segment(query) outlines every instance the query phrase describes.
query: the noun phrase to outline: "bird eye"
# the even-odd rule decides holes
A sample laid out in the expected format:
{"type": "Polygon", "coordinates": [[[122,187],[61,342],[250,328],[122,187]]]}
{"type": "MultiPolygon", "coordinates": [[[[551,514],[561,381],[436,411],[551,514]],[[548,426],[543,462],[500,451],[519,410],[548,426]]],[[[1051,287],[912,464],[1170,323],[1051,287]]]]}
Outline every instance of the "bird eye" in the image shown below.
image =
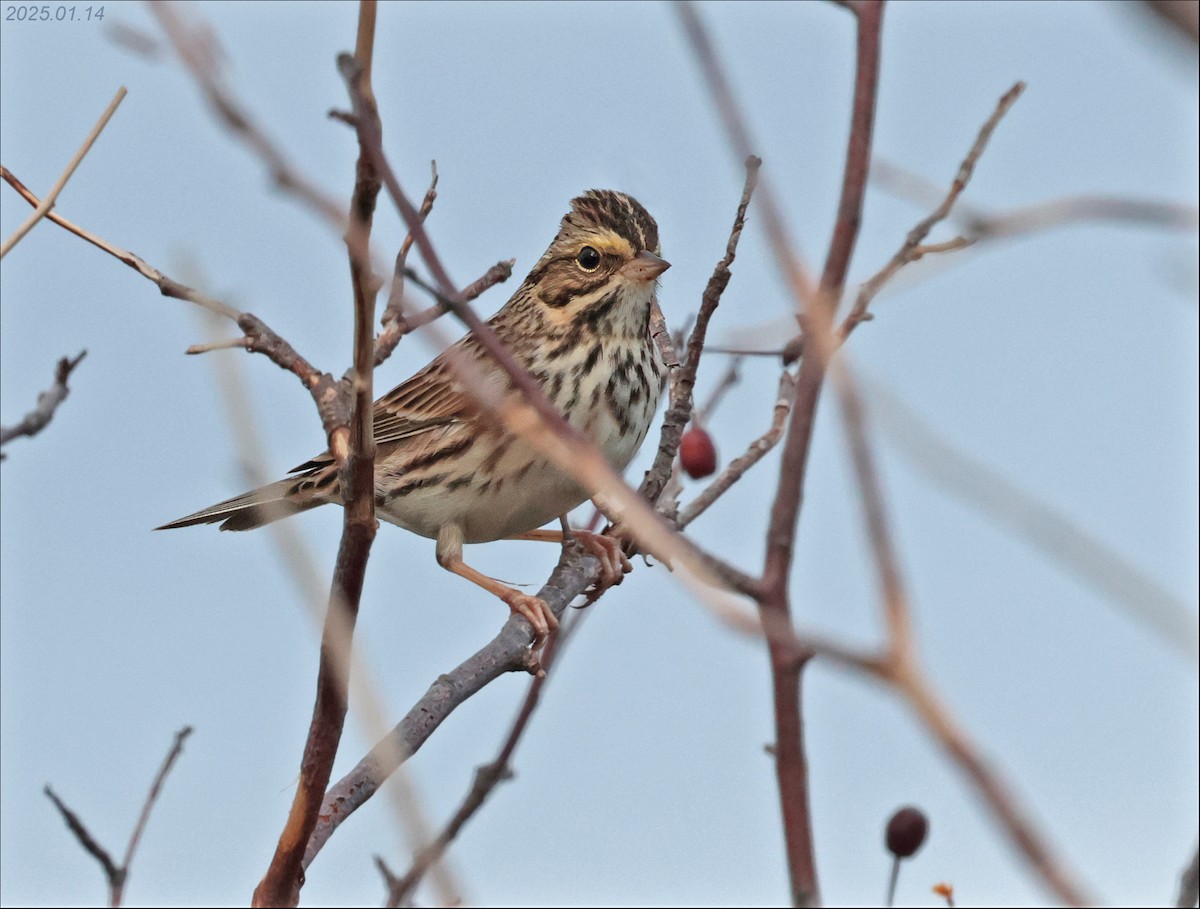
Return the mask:
{"type": "Polygon", "coordinates": [[[593,272],[599,267],[601,260],[601,255],[596,249],[590,246],[584,246],[579,252],[575,259],[580,268],[587,272],[593,272]]]}

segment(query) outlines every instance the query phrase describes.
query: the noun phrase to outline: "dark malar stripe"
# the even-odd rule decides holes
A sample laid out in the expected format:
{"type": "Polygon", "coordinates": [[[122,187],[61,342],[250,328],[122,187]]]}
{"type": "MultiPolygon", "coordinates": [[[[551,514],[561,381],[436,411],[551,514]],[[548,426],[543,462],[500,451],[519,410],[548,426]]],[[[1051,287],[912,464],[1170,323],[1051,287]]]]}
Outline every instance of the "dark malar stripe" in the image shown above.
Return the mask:
{"type": "MultiPolygon", "coordinates": [[[[542,300],[551,308],[562,308],[581,296],[588,294],[605,285],[610,281],[610,276],[601,269],[597,276],[585,282],[579,282],[571,281],[559,291],[553,294],[543,294],[542,300]]],[[[572,278],[578,279],[577,275],[571,275],[572,278]]]]}
{"type": "Polygon", "coordinates": [[[596,330],[601,322],[606,318],[619,303],[621,295],[620,291],[613,291],[587,309],[583,316],[583,322],[589,329],[596,330]]]}

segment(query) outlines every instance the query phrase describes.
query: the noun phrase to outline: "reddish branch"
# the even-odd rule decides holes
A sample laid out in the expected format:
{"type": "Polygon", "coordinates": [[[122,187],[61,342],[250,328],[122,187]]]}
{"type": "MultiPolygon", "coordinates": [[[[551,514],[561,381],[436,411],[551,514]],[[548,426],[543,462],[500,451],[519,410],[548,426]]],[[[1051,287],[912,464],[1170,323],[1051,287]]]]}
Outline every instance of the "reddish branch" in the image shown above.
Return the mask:
{"type": "MultiPolygon", "coordinates": [[[[850,131],[837,218],[816,301],[808,301],[802,316],[809,333],[827,332],[857,240],[869,162],[878,80],[882,2],[866,2],[853,6],[857,23],[856,71],[850,131]]],[[[779,643],[771,640],[768,644],[772,669],[776,731],[775,754],[793,903],[798,906],[819,904],[820,898],[815,865],[808,794],[808,774],[804,748],[800,681],[804,663],[779,643]]],[[[817,406],[827,365],[823,356],[804,356],[797,380],[796,399],[784,445],[779,482],[771,511],[762,583],[761,611],[777,624],[792,627],[788,583],[817,406]]]]}
{"type": "Polygon", "coordinates": [[[162,790],[166,778],[182,751],[184,741],[193,731],[190,725],[178,731],[141,807],[137,821],[128,841],[122,862],[118,865],[107,851],[95,839],[79,817],[63,803],[48,785],[44,789],[44,793],[54,804],[82,847],[98,861],[103,868],[109,889],[109,905],[115,907],[120,906],[132,863],[152,810],[162,790]]]}
{"type": "Polygon", "coordinates": [[[75,368],[87,354],[85,350],[74,358],[61,357],[56,367],[54,384],[48,389],[38,395],[36,407],[25,415],[20,422],[10,427],[0,427],[0,447],[13,439],[22,436],[31,437],[42,431],[51,420],[56,410],[69,394],[68,379],[75,368]]]}
{"type": "MultiPolygon", "coordinates": [[[[356,253],[367,248],[380,183],[366,148],[360,148],[346,237],[354,301],[354,343],[350,424],[344,442],[341,434],[334,440],[347,447],[339,469],[344,508],[343,530],[337,556],[321,646],[316,701],[301,764],[300,778],[289,815],[267,872],[254,891],[253,906],[297,905],[304,877],[302,867],[305,849],[314,828],[340,742],[347,710],[352,640],[371,546],[376,534],[374,491],[373,373],[376,353],[373,329],[377,281],[369,271],[368,257],[356,253]]],[[[364,1],[360,6],[356,60],[358,64],[357,91],[362,103],[359,116],[379,121],[370,82],[376,4],[364,1]]]]}

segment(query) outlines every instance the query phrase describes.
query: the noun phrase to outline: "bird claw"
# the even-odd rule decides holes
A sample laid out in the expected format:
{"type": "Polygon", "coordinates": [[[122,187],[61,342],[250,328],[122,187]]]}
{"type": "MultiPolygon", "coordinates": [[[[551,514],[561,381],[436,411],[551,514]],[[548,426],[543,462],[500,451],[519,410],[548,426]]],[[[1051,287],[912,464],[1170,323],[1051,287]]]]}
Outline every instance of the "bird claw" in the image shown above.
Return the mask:
{"type": "Polygon", "coordinates": [[[538,650],[550,633],[558,628],[558,619],[545,601],[540,598],[511,589],[503,598],[513,613],[521,616],[528,621],[534,633],[534,651],[538,650]]]}
{"type": "Polygon", "coordinates": [[[571,533],[582,547],[598,559],[601,566],[601,575],[596,587],[602,590],[620,583],[623,579],[623,575],[632,571],[632,566],[619,541],[611,537],[583,530],[576,530],[571,533]]]}

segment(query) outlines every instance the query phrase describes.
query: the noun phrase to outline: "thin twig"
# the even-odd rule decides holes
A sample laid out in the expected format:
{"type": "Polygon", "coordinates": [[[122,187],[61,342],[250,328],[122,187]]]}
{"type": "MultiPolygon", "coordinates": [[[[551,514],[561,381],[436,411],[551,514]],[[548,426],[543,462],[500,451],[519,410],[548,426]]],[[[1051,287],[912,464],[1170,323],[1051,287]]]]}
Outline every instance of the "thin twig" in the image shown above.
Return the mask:
{"type": "Polygon", "coordinates": [[[74,358],[61,357],[56,367],[54,384],[48,389],[38,395],[36,408],[25,415],[20,422],[10,427],[0,427],[0,447],[13,439],[22,436],[31,437],[42,431],[51,420],[56,410],[69,394],[68,379],[73,371],[86,355],[88,351],[84,350],[74,358]]]}
{"type": "Polygon", "coordinates": [[[744,358],[740,356],[735,356],[730,359],[725,370],[703,405],[695,409],[693,421],[697,426],[704,426],[712,417],[728,392],[741,381],[741,368],[744,358]]]}
{"type": "MultiPolygon", "coordinates": [[[[407,257],[413,242],[413,236],[410,231],[405,237],[396,255],[392,282],[387,303],[381,317],[382,330],[376,341],[375,365],[379,366],[389,357],[402,337],[413,327],[405,317],[404,288],[407,257]]],[[[437,197],[438,174],[435,160],[431,165],[431,181],[417,214],[422,224],[428,216],[437,197]]]]}
{"type": "Polygon", "coordinates": [[[49,798],[59,811],[67,825],[82,847],[100,863],[104,872],[109,888],[111,906],[120,906],[118,894],[123,883],[124,871],[113,860],[107,851],[94,838],[78,816],[64,804],[50,786],[46,785],[42,791],[49,798]]]}
{"type": "Polygon", "coordinates": [[[117,865],[107,851],[97,842],[77,815],[67,807],[47,784],[43,791],[55,805],[82,847],[102,865],[109,888],[109,906],[120,907],[134,856],[148,822],[150,814],[160,795],[167,776],[182,752],[184,742],[193,730],[189,725],[175,733],[173,743],[158,771],[140,810],[138,818],[127,844],[122,864],[117,865]]]}
{"type": "Polygon", "coordinates": [[[678,525],[682,530],[710,507],[752,467],[766,455],[778,442],[782,435],[785,423],[794,401],[796,383],[794,375],[786,369],[781,376],[771,424],[767,431],[750,444],[745,453],[731,461],[719,475],[678,514],[678,525]]]}
{"type": "MultiPolygon", "coordinates": [[[[339,383],[328,374],[317,370],[286,341],[255,315],[240,311],[174,280],[136,255],[78,226],[51,210],[45,217],[119,260],[155,284],[164,296],[194,303],[236,323],[245,335],[243,347],[249,351],[262,354],[282,368],[296,375],[309,392],[315,403],[332,450],[334,433],[339,428],[347,425],[349,418],[347,397],[339,392],[339,383]]],[[[11,186],[29,203],[36,206],[39,200],[6,168],[0,166],[0,177],[11,186]]],[[[217,349],[206,345],[198,345],[188,350],[194,352],[217,349]]]]}
{"type": "Polygon", "coordinates": [[[961,248],[971,242],[970,238],[964,238],[938,248],[922,246],[930,231],[949,215],[955,203],[970,181],[977,163],[1000,121],[1025,90],[1025,82],[1017,82],[1000,98],[994,111],[981,128],[971,148],[961,163],[949,190],[936,208],[910,231],[901,247],[886,265],[860,288],[854,304],[838,331],[839,340],[844,340],[857,325],[868,318],[868,306],[883,285],[903,267],[929,252],[937,252],[961,248]]]}
{"type": "MultiPolygon", "coordinates": [[[[991,211],[958,200],[947,218],[963,231],[964,239],[977,243],[1033,233],[1071,224],[1107,221],[1182,231],[1195,231],[1200,225],[1200,211],[1195,207],[1166,200],[1112,195],[1083,194],[1065,196],[1011,209],[991,211]]],[[[945,189],[927,178],[887,160],[876,158],[872,163],[871,182],[897,196],[927,207],[937,206],[944,197],[945,189]]]]}
{"type": "Polygon", "coordinates": [[[748,208],[758,182],[758,175],[762,160],[750,155],[744,162],[745,174],[743,189],[723,256],[716,265],[703,293],[700,309],[688,340],[681,367],[672,374],[670,402],[663,421],[659,444],[654,461],[638,491],[649,501],[657,502],[666,484],[686,426],[692,416],[694,387],[710,321],[732,276],[731,269],[745,224],[748,208]]]}
{"type": "Polygon", "coordinates": [[[155,778],[144,802],[134,829],[128,842],[122,864],[127,873],[143,834],[151,812],[161,792],[167,776],[182,752],[184,743],[194,730],[191,726],[185,726],[175,734],[174,741],[155,778]]]}
{"type": "Polygon", "coordinates": [[[122,85],[118,90],[107,108],[70,161],[61,175],[31,214],[0,246],[0,259],[9,252],[54,205],[60,193],[113,115],[128,92],[122,85]]]}
{"type": "MultiPolygon", "coordinates": [[[[403,272],[406,278],[432,296],[437,302],[432,306],[412,314],[402,316],[400,325],[402,334],[416,329],[451,311],[454,304],[439,289],[427,281],[411,268],[406,267],[403,272]]],[[[507,281],[511,276],[515,260],[509,259],[498,262],[492,266],[479,278],[464,287],[462,292],[463,302],[470,302],[495,285],[507,281]]]]}

